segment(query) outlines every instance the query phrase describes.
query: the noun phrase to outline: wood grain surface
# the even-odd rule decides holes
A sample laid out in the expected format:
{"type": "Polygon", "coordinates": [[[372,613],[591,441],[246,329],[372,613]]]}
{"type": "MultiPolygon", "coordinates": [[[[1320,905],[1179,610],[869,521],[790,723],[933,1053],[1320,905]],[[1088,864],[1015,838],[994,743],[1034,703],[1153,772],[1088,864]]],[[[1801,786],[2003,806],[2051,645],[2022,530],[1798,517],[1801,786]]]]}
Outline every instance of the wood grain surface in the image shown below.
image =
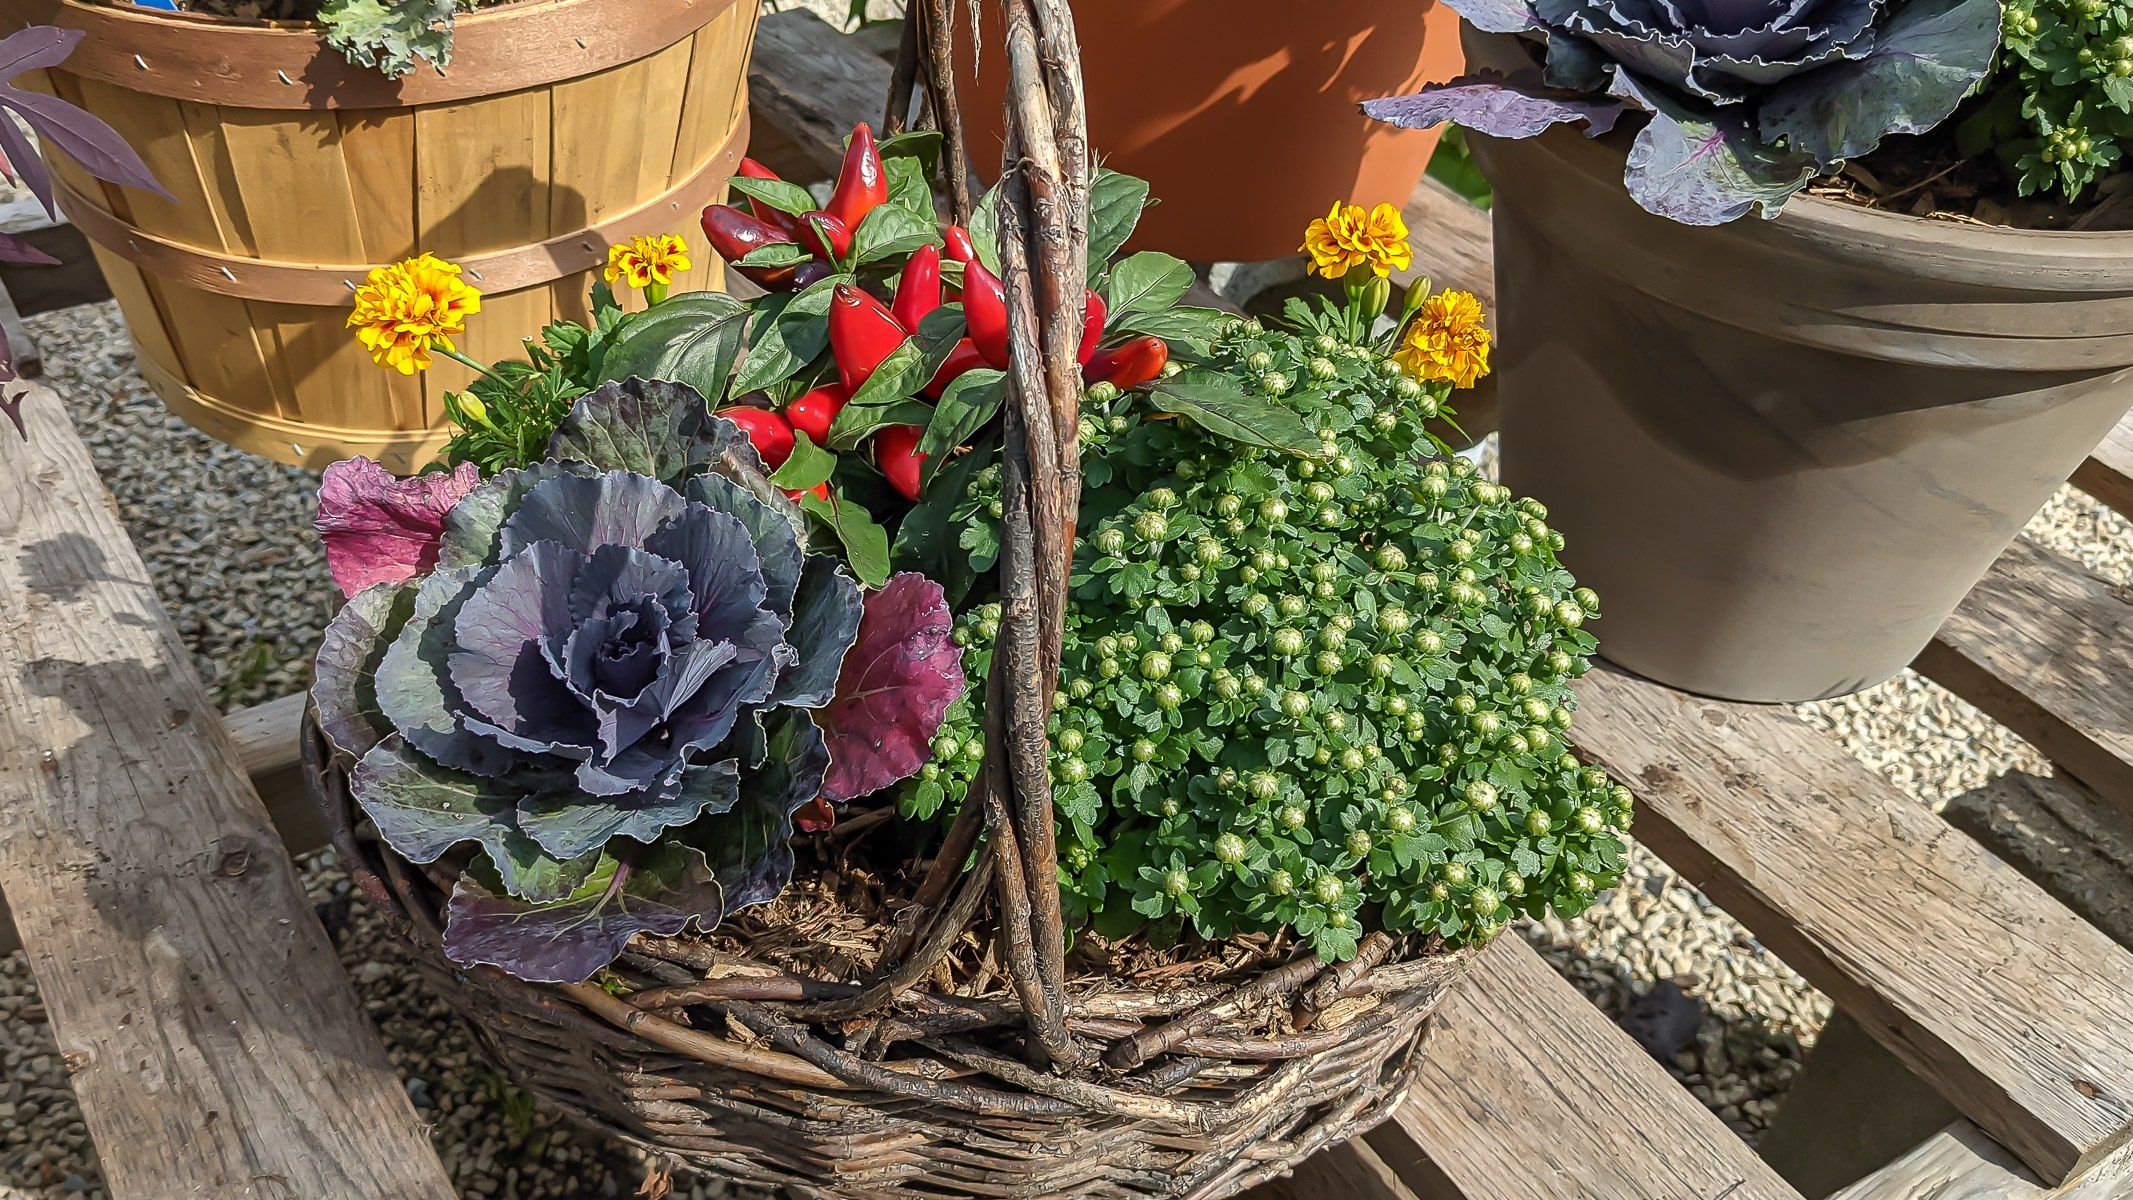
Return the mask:
{"type": "Polygon", "coordinates": [[[1578,744],[1638,792],[1637,836],[1854,1017],[1880,1043],[2045,1179],[2059,1183],[2133,1139],[2133,1044],[2126,1015],[2133,1012],[2133,955],[1848,754],[1837,742],[1778,709],[1690,697],[1603,665],[1579,683],[1578,744]]]}
{"type": "Polygon", "coordinates": [[[2133,414],[2121,421],[2076,472],[2070,481],[2098,500],[2123,514],[2133,515],[2133,414]]]}
{"type": "Polygon", "coordinates": [[[2065,772],[2088,784],[2104,799],[2133,813],[2133,609],[2124,592],[2069,558],[2019,537],[1970,593],[1914,666],[2022,735],[2065,772]]]}
{"type": "Polygon", "coordinates": [[[225,732],[84,449],[50,391],[34,390],[23,405],[30,439],[0,439],[0,789],[0,875],[114,1199],[188,1196],[373,1197],[448,1200],[455,1195],[375,1034],[368,1023],[225,732]]]}
{"type": "Polygon", "coordinates": [[[1497,939],[1440,1005],[1416,1084],[1395,1118],[1365,1138],[1398,1175],[1412,1182],[1439,1177],[1446,1188],[1416,1187],[1425,1198],[1440,1195],[1489,1200],[1800,1200],[1792,1190],[1719,1120],[1513,932],[1497,939]]]}

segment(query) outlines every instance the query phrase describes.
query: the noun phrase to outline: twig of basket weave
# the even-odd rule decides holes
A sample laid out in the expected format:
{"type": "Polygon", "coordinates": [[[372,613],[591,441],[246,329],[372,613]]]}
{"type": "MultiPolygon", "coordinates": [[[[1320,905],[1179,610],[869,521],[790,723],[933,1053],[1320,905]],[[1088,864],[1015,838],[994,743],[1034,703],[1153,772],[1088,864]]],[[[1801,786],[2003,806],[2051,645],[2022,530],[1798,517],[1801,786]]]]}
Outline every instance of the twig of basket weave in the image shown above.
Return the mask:
{"type": "Polygon", "coordinates": [[[1284,995],[1314,978],[1325,965],[1309,952],[1220,999],[1189,1012],[1163,1025],[1149,1027],[1114,1045],[1104,1058],[1107,1065],[1120,1070],[1133,1069],[1158,1054],[1166,1053],[1223,1018],[1245,1010],[1250,1005],[1284,995]]]}

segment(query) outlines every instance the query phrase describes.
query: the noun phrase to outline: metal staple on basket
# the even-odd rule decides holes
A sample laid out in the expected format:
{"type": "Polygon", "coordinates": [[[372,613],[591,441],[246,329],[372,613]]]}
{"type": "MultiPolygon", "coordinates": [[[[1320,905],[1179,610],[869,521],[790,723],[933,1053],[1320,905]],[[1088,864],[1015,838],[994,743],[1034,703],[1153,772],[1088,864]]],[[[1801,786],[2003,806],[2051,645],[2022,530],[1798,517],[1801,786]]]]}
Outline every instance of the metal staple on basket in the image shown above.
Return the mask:
{"type": "MultiPolygon", "coordinates": [[[[617,965],[651,982],[620,997],[595,984],[533,985],[489,967],[457,968],[442,953],[440,916],[452,882],[400,860],[361,828],[345,773],[313,726],[304,761],[336,845],[357,886],[421,947],[415,959],[434,987],[470,1021],[513,1079],[600,1128],[737,1179],[784,1186],[795,1196],[866,1200],[900,1197],[1225,1197],[1285,1172],[1303,1157],[1385,1119],[1405,1095],[1435,1003],[1472,955],[1375,932],[1352,962],[1327,969],[1308,951],[1236,983],[1138,988],[1068,975],[1046,731],[1057,683],[1081,481],[1078,441],[1090,162],[1077,46],[1067,0],[1001,0],[1011,88],[997,225],[1012,361],[1004,417],[1000,635],[985,688],[985,756],[977,780],[867,979],[853,983],[807,978],[752,960],[738,964],[682,939],[640,938],[617,965]],[[995,945],[1013,996],[963,996],[940,980],[949,955],[974,939],[995,945]]],[[[943,131],[947,188],[958,222],[971,218],[970,187],[953,93],[953,0],[916,0],[888,100],[892,132],[925,88],[920,121],[943,131]]]]}

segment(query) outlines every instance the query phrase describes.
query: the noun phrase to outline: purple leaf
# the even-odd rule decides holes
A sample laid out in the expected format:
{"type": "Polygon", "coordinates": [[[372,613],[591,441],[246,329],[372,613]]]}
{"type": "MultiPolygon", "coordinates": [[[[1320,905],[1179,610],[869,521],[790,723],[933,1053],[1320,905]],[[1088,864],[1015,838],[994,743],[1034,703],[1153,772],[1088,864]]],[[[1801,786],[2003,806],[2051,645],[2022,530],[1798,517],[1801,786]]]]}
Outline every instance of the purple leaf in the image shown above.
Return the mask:
{"type": "Polygon", "coordinates": [[[519,804],[518,825],[550,854],[568,859],[599,848],[617,835],[650,845],[668,828],[694,821],[703,815],[730,812],[739,796],[737,764],[729,760],[685,768],[679,787],[620,797],[598,797],[575,791],[530,796],[519,804]]]}
{"type": "MultiPolygon", "coordinates": [[[[49,173],[38,152],[14,121],[6,118],[5,102],[0,102],[0,157],[4,157],[19,179],[38,199],[48,215],[56,219],[59,214],[53,195],[49,173]]],[[[10,90],[0,84],[0,101],[4,101],[4,94],[10,90]]]]}
{"type": "Polygon", "coordinates": [[[52,67],[62,64],[85,35],[83,31],[49,26],[29,26],[0,40],[0,81],[9,80],[27,71],[52,67]]]}
{"type": "Polygon", "coordinates": [[[335,749],[351,758],[361,758],[392,730],[378,704],[375,675],[391,641],[412,613],[415,588],[383,583],[356,593],[330,622],[321,641],[311,694],[320,728],[335,749]]]}
{"type": "Polygon", "coordinates": [[[174,202],[174,198],[155,178],[125,139],[100,118],[59,98],[0,84],[0,109],[10,109],[21,116],[44,140],[73,158],[94,177],[121,185],[150,191],[174,202]]]}
{"type": "Polygon", "coordinates": [[[833,699],[820,718],[828,740],[831,764],[822,791],[841,804],[884,787],[916,772],[931,755],[930,743],[947,709],[965,690],[961,650],[951,640],[952,620],[942,587],[914,571],[893,575],[882,589],[867,598],[855,645],[846,655],[833,699]]]}
{"type": "Polygon", "coordinates": [[[480,482],[478,469],[468,462],[449,474],[435,474],[400,480],[369,459],[359,457],[329,465],[323,475],[315,524],[325,545],[329,568],[335,581],[349,597],[373,584],[400,582],[430,571],[436,564],[446,513],[480,482]]]}
{"type": "Polygon", "coordinates": [[[1541,25],[1531,5],[1523,0],[1445,0],[1453,9],[1470,24],[1485,33],[1514,34],[1537,28],[1541,25]]]}
{"type": "Polygon", "coordinates": [[[722,815],[708,817],[688,828],[687,842],[702,848],[723,889],[725,914],[775,898],[789,882],[796,862],[790,845],[797,813],[804,814],[821,803],[820,794],[829,758],[823,735],[807,712],[787,710],[769,722],[763,766],[743,778],[741,802],[722,815]]]}
{"type": "Polygon", "coordinates": [[[1987,73],[2000,38],[1999,6],[1992,0],[1913,0],[1891,18],[1864,59],[1800,74],[1771,89],[1758,114],[1760,136],[1773,141],[1781,139],[1825,164],[1866,155],[1889,133],[1912,134],[1928,131],[1946,119],[1974,84],[1987,73]]]}
{"type": "MultiPolygon", "coordinates": [[[[18,235],[0,231],[0,261],[45,265],[59,265],[60,261],[18,235]]],[[[0,354],[4,354],[4,343],[0,343],[0,354]]]]}
{"type": "Polygon", "coordinates": [[[1595,100],[1546,94],[1548,89],[1520,84],[1501,76],[1483,74],[1425,86],[1418,94],[1368,101],[1362,107],[1367,116],[1405,128],[1426,129],[1449,121],[1486,135],[1510,139],[1531,138],[1554,124],[1581,120],[1587,122],[1587,136],[1598,136],[1609,131],[1622,111],[1622,103],[1611,99],[1595,100]]]}
{"type": "Polygon", "coordinates": [[[1739,218],[1761,204],[1765,218],[1776,218],[1786,201],[1817,173],[1813,158],[1768,147],[1729,113],[1715,118],[1700,117],[1653,89],[1639,91],[1625,72],[1617,72],[1617,88],[1648,104],[1652,113],[1649,123],[1638,134],[1627,159],[1624,180],[1631,197],[1646,210],[1687,225],[1713,226],[1739,218]]]}
{"type": "Polygon", "coordinates": [[[628,862],[604,854],[580,886],[558,901],[531,902],[495,893],[477,883],[471,873],[461,877],[448,904],[443,946],[449,959],[464,966],[489,964],[532,982],[583,982],[614,959],[637,933],[678,934],[693,922],[707,931],[720,921],[723,891],[701,852],[687,846],[669,844],[635,853],[628,862]]]}

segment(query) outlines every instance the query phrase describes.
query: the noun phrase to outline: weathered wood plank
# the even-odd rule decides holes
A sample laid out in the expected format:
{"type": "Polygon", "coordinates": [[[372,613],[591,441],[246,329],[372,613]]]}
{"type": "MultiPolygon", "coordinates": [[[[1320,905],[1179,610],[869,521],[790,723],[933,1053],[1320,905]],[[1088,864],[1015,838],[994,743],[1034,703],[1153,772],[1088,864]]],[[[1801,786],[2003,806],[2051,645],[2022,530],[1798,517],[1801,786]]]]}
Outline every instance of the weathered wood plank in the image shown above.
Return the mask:
{"type": "Polygon", "coordinates": [[[0,356],[10,361],[17,376],[22,379],[35,379],[43,374],[43,361],[41,351],[23,323],[22,317],[8,291],[4,282],[0,282],[0,334],[5,340],[5,351],[0,356]]]}
{"type": "Polygon", "coordinates": [[[1403,209],[1403,219],[1409,228],[1409,241],[1414,256],[1409,270],[1395,273],[1392,280],[1404,289],[1422,277],[1430,280],[1436,290],[1455,289],[1473,292],[1492,318],[1495,312],[1496,289],[1493,268],[1493,232],[1491,216],[1434,178],[1424,177],[1403,209]]]}
{"type": "Polygon", "coordinates": [[[797,9],[764,15],[757,27],[749,74],[752,142],[750,153],[786,177],[802,184],[835,177],[841,160],[845,138],[857,122],[879,123],[887,102],[891,67],[851,37],[836,30],[808,9],[797,9]]]}
{"type": "Polygon", "coordinates": [[[2122,1200],[2133,1193],[2133,1146],[2122,1147],[2075,1181],[2058,1188],[2048,1188],[1971,1123],[1958,1120],[1889,1166],[1832,1195],[1829,1200],[2122,1200]]]}
{"type": "Polygon", "coordinates": [[[2133,812],[2133,607],[2121,591],[2072,560],[2026,539],[2017,539],[1973,590],[1914,664],[1916,668],[2024,736],[2064,771],[2094,788],[2106,800],[2133,812]]]}
{"type": "Polygon", "coordinates": [[[456,1194],[344,976],[194,671],[83,447],[49,390],[27,397],[28,442],[0,438],[0,882],[10,900],[111,1194],[116,1198],[247,1194],[274,1180],[282,1195],[419,1197],[446,1200],[456,1194]]]}
{"type": "Polygon", "coordinates": [[[1775,709],[1694,698],[1603,666],[1580,682],[1579,744],[1640,794],[1639,837],[1844,1009],[1908,1067],[2049,1181],[2060,1182],[2133,1138],[2133,1040],[2126,1036],[2126,1014],[2133,1011],[2133,956],[1822,735],[1775,709]]]}
{"type": "MultiPolygon", "coordinates": [[[[1418,1200],[1416,1192],[1361,1137],[1317,1153],[1298,1166],[1290,1177],[1271,1181],[1245,1193],[1246,1200],[1418,1200]]],[[[1436,1193],[1424,1192],[1419,1200],[1438,1200],[1436,1193]]]]}
{"type": "Polygon", "coordinates": [[[1365,1137],[1386,1163],[1408,1182],[1440,1177],[1449,1191],[1417,1187],[1423,1196],[1447,1195],[1482,1200],[1796,1200],[1797,1194],[1724,1125],[1516,935],[1505,935],[1487,950],[1441,1004],[1416,1083],[1396,1117],[1365,1137]]]}
{"type": "Polygon", "coordinates": [[[2124,947],[2133,948],[2133,811],[2106,804],[2075,780],[2015,772],[1950,800],[1942,815],[2124,947]]]}
{"type": "Polygon", "coordinates": [[[2114,429],[2075,473],[2070,482],[2104,504],[2124,514],[2133,515],[2133,414],[2129,414],[2114,429]]]}

